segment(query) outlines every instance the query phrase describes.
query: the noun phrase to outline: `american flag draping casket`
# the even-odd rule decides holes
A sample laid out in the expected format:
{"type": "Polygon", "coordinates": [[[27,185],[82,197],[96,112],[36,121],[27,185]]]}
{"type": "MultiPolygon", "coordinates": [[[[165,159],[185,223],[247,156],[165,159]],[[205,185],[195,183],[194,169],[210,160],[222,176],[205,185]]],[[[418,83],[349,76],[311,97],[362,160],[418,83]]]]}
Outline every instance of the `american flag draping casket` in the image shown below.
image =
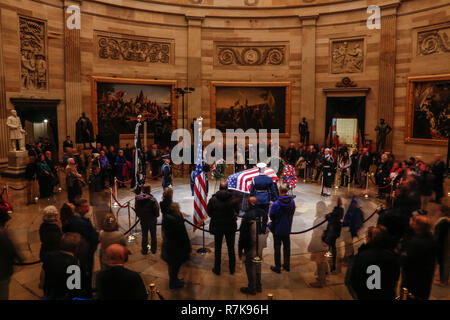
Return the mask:
{"type": "MultiPolygon", "coordinates": [[[[259,168],[254,168],[239,172],[229,176],[227,180],[228,185],[228,189],[237,191],[245,193],[250,193],[250,189],[252,182],[253,178],[259,175],[259,168]]],[[[265,167],[265,175],[271,178],[276,183],[278,183],[278,178],[275,171],[269,167],[265,167]]]]}

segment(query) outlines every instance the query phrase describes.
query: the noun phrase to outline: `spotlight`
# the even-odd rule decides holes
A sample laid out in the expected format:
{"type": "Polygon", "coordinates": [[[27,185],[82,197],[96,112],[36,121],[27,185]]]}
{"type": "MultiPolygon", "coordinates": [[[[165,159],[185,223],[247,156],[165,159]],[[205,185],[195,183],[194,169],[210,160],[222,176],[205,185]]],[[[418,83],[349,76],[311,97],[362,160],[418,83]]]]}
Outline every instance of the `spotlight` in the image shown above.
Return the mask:
{"type": "Polygon", "coordinates": [[[48,123],[48,120],[46,119],[45,118],[43,122],[45,123],[48,123]]]}

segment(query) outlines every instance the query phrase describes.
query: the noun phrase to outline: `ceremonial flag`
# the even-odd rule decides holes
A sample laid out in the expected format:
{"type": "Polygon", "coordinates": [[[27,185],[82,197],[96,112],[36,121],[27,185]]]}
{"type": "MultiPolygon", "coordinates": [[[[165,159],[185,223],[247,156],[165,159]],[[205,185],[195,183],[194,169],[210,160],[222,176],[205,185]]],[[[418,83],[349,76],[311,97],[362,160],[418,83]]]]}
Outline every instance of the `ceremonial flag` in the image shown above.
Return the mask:
{"type": "Polygon", "coordinates": [[[203,169],[202,142],[202,127],[201,118],[197,119],[198,127],[198,140],[196,160],[196,169],[194,173],[194,217],[193,219],[194,223],[197,227],[201,225],[207,218],[207,198],[205,178],[205,173],[203,169]]]}
{"type": "MultiPolygon", "coordinates": [[[[259,175],[259,168],[255,167],[255,168],[250,169],[240,172],[234,174],[230,176],[227,180],[228,185],[228,189],[234,190],[245,193],[250,193],[250,189],[252,182],[253,178],[259,175]]],[[[276,183],[278,183],[278,178],[275,171],[269,167],[265,167],[265,175],[271,178],[276,183]]]]}

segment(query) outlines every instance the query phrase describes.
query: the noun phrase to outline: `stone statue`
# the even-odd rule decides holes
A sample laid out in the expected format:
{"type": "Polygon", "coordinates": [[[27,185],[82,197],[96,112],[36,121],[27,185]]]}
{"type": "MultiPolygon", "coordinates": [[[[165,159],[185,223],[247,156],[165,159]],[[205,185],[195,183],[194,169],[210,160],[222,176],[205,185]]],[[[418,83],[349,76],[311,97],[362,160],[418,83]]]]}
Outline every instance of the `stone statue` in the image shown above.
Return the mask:
{"type": "Polygon", "coordinates": [[[307,122],[305,117],[301,120],[303,121],[299,123],[299,128],[298,126],[300,137],[300,141],[305,144],[309,144],[309,135],[308,122],[307,122]]]}
{"type": "Polygon", "coordinates": [[[81,117],[78,120],[76,124],[76,143],[82,143],[84,147],[86,143],[90,143],[89,144],[94,141],[94,132],[92,123],[90,119],[86,117],[85,113],[83,112],[81,117]]]}
{"type": "Polygon", "coordinates": [[[16,148],[16,143],[17,139],[19,141],[20,151],[25,151],[25,138],[26,132],[22,127],[21,121],[17,114],[16,110],[12,109],[11,112],[11,116],[8,117],[6,123],[9,128],[10,138],[10,143],[11,151],[13,152],[17,151],[16,148]]]}
{"type": "Polygon", "coordinates": [[[386,138],[389,133],[391,133],[392,129],[385,121],[384,119],[380,119],[380,123],[376,126],[375,131],[378,131],[376,147],[377,152],[380,152],[382,149],[384,152],[385,146],[386,138]]]}

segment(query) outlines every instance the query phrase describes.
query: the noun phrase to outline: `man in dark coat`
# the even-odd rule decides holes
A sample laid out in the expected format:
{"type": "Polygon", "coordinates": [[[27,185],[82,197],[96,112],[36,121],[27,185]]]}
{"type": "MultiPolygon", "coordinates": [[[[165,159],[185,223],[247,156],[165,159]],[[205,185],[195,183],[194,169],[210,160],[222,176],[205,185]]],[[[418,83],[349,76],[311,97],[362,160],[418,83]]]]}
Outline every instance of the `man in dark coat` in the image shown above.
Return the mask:
{"type": "Polygon", "coordinates": [[[66,148],[73,148],[73,142],[70,138],[70,136],[66,136],[66,140],[63,143],[63,152],[66,152],[66,148]]]}
{"type": "Polygon", "coordinates": [[[368,242],[360,247],[351,265],[347,271],[345,283],[349,291],[352,295],[354,299],[363,300],[394,300],[396,296],[396,288],[400,273],[399,257],[387,247],[386,232],[382,227],[370,227],[368,231],[368,242]],[[371,266],[379,267],[371,270],[371,266]],[[377,272],[379,272],[377,280],[377,272]]]}
{"type": "Polygon", "coordinates": [[[86,250],[80,250],[77,254],[79,258],[81,267],[86,276],[85,277],[85,283],[82,285],[88,297],[91,295],[92,277],[94,262],[94,254],[97,248],[99,241],[99,235],[93,226],[87,215],[90,209],[89,202],[83,198],[79,200],[75,201],[76,213],[69,218],[68,223],[63,226],[62,230],[64,233],[71,232],[79,233],[82,237],[87,243],[86,250]]]}
{"type": "Polygon", "coordinates": [[[256,295],[256,292],[262,292],[261,275],[261,262],[255,262],[254,258],[258,257],[262,257],[262,246],[259,241],[260,229],[258,222],[260,220],[267,215],[265,211],[256,205],[258,201],[255,196],[251,196],[248,200],[248,208],[242,219],[240,230],[240,234],[238,246],[238,254],[240,259],[245,259],[245,264],[248,281],[248,286],[240,289],[242,293],[253,295],[256,295]]]}
{"type": "Polygon", "coordinates": [[[97,298],[100,300],[147,300],[147,292],[143,281],[139,273],[125,268],[124,265],[128,259],[129,250],[125,247],[119,244],[112,244],[105,251],[106,258],[110,267],[97,273],[96,283],[98,294],[97,298]]]}
{"type": "Polygon", "coordinates": [[[435,200],[432,202],[441,203],[441,199],[443,196],[443,186],[445,171],[445,165],[443,161],[441,161],[441,155],[437,154],[435,156],[435,161],[432,166],[432,172],[434,176],[434,182],[435,200]]]}
{"type": "Polygon", "coordinates": [[[22,262],[22,259],[10,238],[3,224],[0,224],[0,300],[8,300],[9,296],[9,285],[14,269],[13,265],[18,262],[22,262]]]}
{"type": "Polygon", "coordinates": [[[222,182],[220,185],[219,191],[212,196],[208,203],[207,208],[208,215],[211,218],[209,230],[214,235],[215,247],[215,261],[213,271],[216,275],[220,275],[221,265],[221,253],[223,237],[225,236],[228,251],[229,263],[229,270],[230,274],[234,274],[235,270],[235,252],[234,248],[235,242],[235,234],[237,227],[236,219],[239,211],[239,206],[233,199],[233,194],[228,190],[228,186],[226,182],[222,182]]]}
{"type": "Polygon", "coordinates": [[[284,260],[283,269],[290,272],[290,235],[294,213],[296,208],[293,198],[287,194],[288,189],[282,185],[279,190],[280,195],[277,201],[274,202],[270,210],[271,228],[274,240],[274,254],[275,266],[271,266],[271,270],[277,273],[281,273],[281,244],[283,244],[283,256],[284,260]]]}
{"type": "MultiPolygon", "coordinates": [[[[75,256],[79,248],[81,237],[78,233],[72,233],[68,232],[62,236],[59,250],[48,253],[43,261],[43,266],[44,276],[43,287],[44,295],[46,300],[70,300],[76,297],[82,297],[83,283],[79,278],[79,288],[69,289],[67,285],[69,278],[72,274],[67,271],[76,272],[75,268],[72,271],[69,267],[74,266],[79,267],[78,262],[75,256]]],[[[79,276],[83,277],[83,273],[81,271],[79,276]]]]}
{"type": "Polygon", "coordinates": [[[286,156],[286,160],[288,163],[289,164],[295,167],[296,162],[299,157],[299,154],[295,147],[295,145],[294,143],[290,143],[289,147],[286,151],[285,156],[286,156]]]}
{"type": "Polygon", "coordinates": [[[157,235],[156,231],[157,223],[157,219],[160,213],[160,210],[158,202],[151,193],[151,184],[145,184],[142,189],[142,193],[135,197],[135,206],[136,214],[140,221],[142,232],[142,246],[141,251],[143,255],[147,254],[148,250],[148,234],[150,231],[151,237],[151,251],[154,255],[157,250],[157,235]]]}
{"type": "Polygon", "coordinates": [[[434,236],[437,248],[437,262],[439,265],[439,271],[440,279],[434,282],[438,285],[445,287],[449,285],[450,267],[450,208],[444,204],[440,209],[440,217],[436,223],[434,230],[434,236]]]}
{"type": "Polygon", "coordinates": [[[417,215],[410,219],[410,225],[413,234],[405,239],[402,244],[401,254],[402,280],[401,287],[407,289],[416,299],[425,300],[429,298],[435,269],[436,257],[436,247],[431,230],[430,220],[427,216],[417,215]]]}
{"type": "Polygon", "coordinates": [[[162,179],[162,185],[163,189],[168,187],[172,185],[172,174],[170,164],[170,156],[167,154],[161,157],[164,161],[164,163],[161,169],[162,179]]]}
{"type": "Polygon", "coordinates": [[[170,289],[176,289],[184,287],[184,282],[180,279],[178,279],[178,273],[182,264],[190,258],[191,246],[185,225],[183,216],[177,203],[172,203],[169,207],[167,211],[164,210],[162,204],[161,206],[163,214],[162,227],[162,250],[161,257],[168,264],[169,280],[169,285],[170,289]]]}
{"type": "Polygon", "coordinates": [[[160,152],[157,145],[153,144],[151,149],[147,152],[148,159],[150,163],[153,180],[156,180],[160,172],[161,161],[160,152]]]}

